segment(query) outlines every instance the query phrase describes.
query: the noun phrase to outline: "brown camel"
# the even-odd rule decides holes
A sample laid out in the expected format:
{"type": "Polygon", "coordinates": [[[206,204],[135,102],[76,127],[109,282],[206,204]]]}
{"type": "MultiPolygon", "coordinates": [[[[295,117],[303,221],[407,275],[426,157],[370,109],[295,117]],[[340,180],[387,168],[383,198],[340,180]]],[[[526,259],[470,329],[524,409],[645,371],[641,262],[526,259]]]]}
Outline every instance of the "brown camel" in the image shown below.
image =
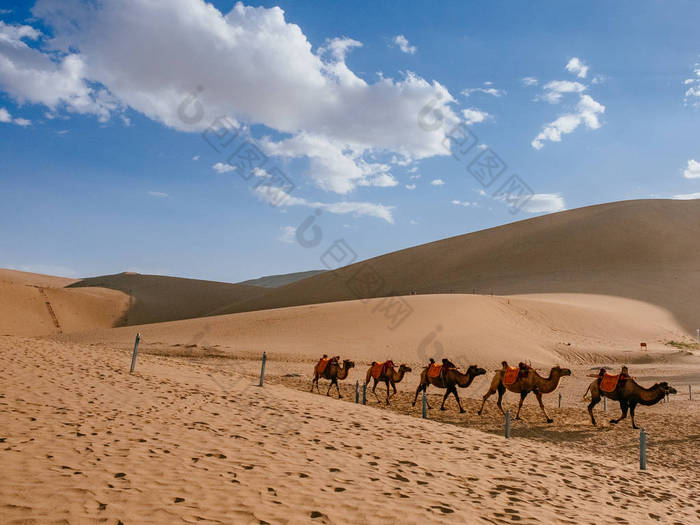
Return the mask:
{"type": "Polygon", "coordinates": [[[311,392],[313,392],[314,383],[319,394],[318,382],[321,377],[331,381],[326,395],[329,395],[331,387],[335,384],[338,394],[338,398],[343,398],[339,391],[338,380],[343,380],[347,378],[349,370],[355,366],[354,362],[346,359],[341,367],[337,360],[331,360],[326,366],[323,372],[319,374],[319,368],[320,362],[315,365],[314,370],[314,376],[311,387],[311,392]]]}
{"type": "Polygon", "coordinates": [[[610,420],[610,423],[615,424],[627,417],[627,412],[629,407],[633,429],[637,429],[635,422],[635,409],[638,404],[649,406],[656,404],[660,401],[668,394],[676,394],[677,390],[671,386],[666,382],[657,383],[648,389],[638,385],[632,378],[619,381],[613,392],[605,392],[600,389],[598,380],[593,381],[589,386],[586,394],[590,390],[592,399],[588,406],[588,410],[593,425],[596,425],[596,421],[593,415],[593,407],[600,402],[602,395],[612,400],[619,401],[622,413],[620,418],[610,420]]]}
{"type": "Polygon", "coordinates": [[[542,394],[546,394],[555,390],[559,383],[561,377],[571,375],[571,370],[556,366],[552,368],[548,377],[546,378],[541,377],[534,369],[529,368],[523,377],[518,377],[514,383],[505,386],[503,380],[504,374],[508,364],[504,360],[502,369],[498,370],[494,376],[489,389],[483,397],[482,405],[477,413],[481,416],[486,400],[497,391],[498,395],[497,407],[504,413],[501,403],[504,394],[506,390],[520,394],[520,400],[515,419],[519,420],[519,414],[525,398],[532,391],[536,396],[542,411],[548,423],[554,422],[547,414],[542,401],[542,394]]]}
{"type": "MultiPolygon", "coordinates": [[[[450,394],[454,394],[456,400],[460,409],[460,413],[464,413],[457,391],[457,387],[466,388],[471,384],[475,377],[485,374],[487,371],[474,365],[470,365],[465,374],[454,368],[448,368],[436,377],[428,377],[428,370],[430,366],[424,368],[421,374],[420,382],[417,388],[412,406],[415,406],[418,395],[421,391],[427,391],[427,386],[432,385],[438,388],[442,388],[446,389],[440,410],[445,410],[445,401],[450,394]]],[[[431,408],[428,403],[428,408],[431,408]]]]}
{"type": "Polygon", "coordinates": [[[372,392],[380,403],[381,403],[375,391],[376,388],[379,381],[386,383],[387,394],[386,403],[388,406],[391,395],[395,395],[397,391],[395,384],[401,382],[406,372],[412,372],[411,368],[404,364],[401,364],[398,371],[392,365],[385,368],[379,378],[374,378],[372,375],[372,369],[376,363],[374,361],[367,371],[366,378],[366,383],[368,385],[371,377],[374,381],[372,392]],[[393,390],[393,394],[390,395],[389,385],[393,390]]]}

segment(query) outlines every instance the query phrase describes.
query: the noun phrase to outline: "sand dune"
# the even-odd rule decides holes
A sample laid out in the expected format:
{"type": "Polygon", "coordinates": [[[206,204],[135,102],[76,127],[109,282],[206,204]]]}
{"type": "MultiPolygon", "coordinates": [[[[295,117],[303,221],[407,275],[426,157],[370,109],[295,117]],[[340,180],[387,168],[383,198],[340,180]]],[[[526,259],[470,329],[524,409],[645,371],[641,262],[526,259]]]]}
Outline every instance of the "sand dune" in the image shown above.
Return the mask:
{"type": "Polygon", "coordinates": [[[391,359],[421,365],[430,357],[440,358],[446,356],[461,364],[497,365],[503,359],[515,362],[525,359],[544,365],[560,362],[591,363],[606,359],[616,361],[643,360],[676,354],[677,350],[664,345],[666,341],[683,338],[684,330],[670,313],[653,305],[616,297],[567,294],[504,297],[457,294],[409,296],[390,300],[399,301],[407,316],[399,325],[393,316],[395,303],[385,299],[329,303],[87,332],[64,336],[65,340],[86,343],[98,342],[126,346],[132,344],[136,331],[142,334],[145,348],[171,347],[175,345],[235,351],[268,352],[297,356],[301,359],[314,359],[323,353],[337,354],[364,361],[391,359]],[[639,344],[643,340],[648,344],[649,352],[639,352],[639,344]]]}
{"type": "Polygon", "coordinates": [[[119,325],[131,325],[200,317],[229,304],[259,295],[264,289],[255,286],[163,276],[148,275],[126,272],[119,274],[87,278],[71,284],[69,288],[73,289],[85,287],[99,287],[122,292],[131,296],[131,303],[123,318],[119,320],[119,325]]]}
{"type": "Polygon", "coordinates": [[[118,291],[99,288],[66,289],[61,287],[71,284],[74,280],[0,269],[0,334],[35,336],[113,327],[125,312],[129,302],[128,296],[118,291]]]}
{"type": "Polygon", "coordinates": [[[700,292],[700,243],[700,201],[638,200],[598,205],[547,215],[443,240],[388,254],[269,291],[264,295],[221,309],[216,313],[228,313],[380,296],[436,293],[524,294],[529,293],[581,293],[613,295],[643,301],[660,306],[672,312],[687,331],[694,334],[697,322],[696,298],[700,292]]]}
{"type": "Polygon", "coordinates": [[[507,441],[500,435],[402,414],[334,400],[278,385],[255,388],[255,378],[233,368],[141,355],[135,375],[128,374],[129,352],[102,347],[0,337],[0,355],[6,373],[0,398],[1,457],[0,514],[4,523],[90,522],[125,523],[408,523],[552,523],[597,524],[695,523],[699,514],[697,461],[683,439],[671,438],[666,429],[697,431],[697,411],[689,401],[655,407],[658,423],[651,434],[649,471],[639,472],[635,447],[636,433],[624,427],[592,429],[581,417],[564,431],[551,425],[541,430],[514,429],[514,438],[507,441]],[[535,431],[541,436],[534,440],[516,433],[535,431]]]}

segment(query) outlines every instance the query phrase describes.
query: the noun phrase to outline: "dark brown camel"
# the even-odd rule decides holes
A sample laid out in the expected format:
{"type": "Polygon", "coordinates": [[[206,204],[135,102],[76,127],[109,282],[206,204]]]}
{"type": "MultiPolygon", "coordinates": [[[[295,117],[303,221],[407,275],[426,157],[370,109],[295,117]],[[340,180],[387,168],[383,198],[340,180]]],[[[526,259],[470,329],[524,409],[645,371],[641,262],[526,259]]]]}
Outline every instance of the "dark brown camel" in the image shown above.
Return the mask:
{"type": "Polygon", "coordinates": [[[338,380],[343,380],[347,377],[349,370],[355,366],[354,362],[346,359],[341,367],[337,360],[331,360],[326,366],[323,372],[319,374],[319,368],[320,362],[315,365],[314,370],[314,376],[311,387],[311,392],[313,392],[314,383],[319,394],[318,382],[321,377],[331,381],[326,395],[329,395],[331,387],[335,384],[338,394],[338,398],[343,398],[339,391],[338,380]]]}
{"type": "Polygon", "coordinates": [[[388,366],[378,378],[374,378],[372,375],[372,369],[377,362],[373,362],[369,368],[366,375],[366,384],[369,384],[370,378],[374,380],[372,391],[379,403],[381,403],[375,391],[379,380],[386,384],[387,393],[386,404],[389,405],[390,396],[397,394],[397,390],[394,384],[401,382],[406,372],[412,372],[411,368],[404,364],[401,364],[398,371],[392,366],[388,366]],[[393,390],[393,394],[390,395],[389,385],[393,390]]]}
{"type": "Polygon", "coordinates": [[[596,421],[593,415],[593,407],[600,402],[602,396],[606,397],[612,400],[619,401],[622,413],[620,418],[616,419],[611,419],[609,423],[616,424],[627,417],[628,407],[630,412],[632,425],[634,429],[638,428],[635,423],[635,409],[638,404],[648,406],[654,405],[660,401],[668,394],[676,394],[677,390],[671,386],[666,382],[657,383],[648,389],[638,385],[632,378],[619,381],[613,392],[605,392],[601,390],[597,379],[590,384],[586,393],[590,390],[592,399],[588,406],[588,410],[593,425],[596,425],[596,421]]]}
{"type": "MultiPolygon", "coordinates": [[[[454,368],[448,368],[436,377],[428,377],[428,370],[430,366],[424,368],[421,374],[420,382],[417,388],[412,406],[415,406],[418,395],[421,391],[427,391],[427,387],[430,385],[440,388],[446,389],[440,410],[445,410],[445,401],[450,394],[454,394],[456,400],[460,409],[460,413],[464,413],[457,391],[457,387],[466,388],[472,383],[475,377],[485,374],[487,371],[474,365],[470,365],[465,374],[454,368]]],[[[428,403],[428,408],[431,408],[428,403]]]]}
{"type": "Polygon", "coordinates": [[[561,377],[571,375],[571,370],[556,366],[552,368],[548,377],[546,378],[541,377],[534,369],[529,368],[523,377],[519,377],[513,384],[505,385],[503,381],[504,374],[508,364],[504,360],[502,368],[497,371],[493,378],[489,389],[483,397],[482,405],[477,413],[481,416],[486,400],[497,391],[498,395],[497,407],[504,413],[501,403],[504,394],[506,390],[517,393],[521,396],[515,420],[520,420],[519,414],[525,398],[532,391],[536,396],[542,411],[548,423],[554,422],[547,414],[542,401],[542,394],[546,394],[555,390],[559,383],[561,377]]]}

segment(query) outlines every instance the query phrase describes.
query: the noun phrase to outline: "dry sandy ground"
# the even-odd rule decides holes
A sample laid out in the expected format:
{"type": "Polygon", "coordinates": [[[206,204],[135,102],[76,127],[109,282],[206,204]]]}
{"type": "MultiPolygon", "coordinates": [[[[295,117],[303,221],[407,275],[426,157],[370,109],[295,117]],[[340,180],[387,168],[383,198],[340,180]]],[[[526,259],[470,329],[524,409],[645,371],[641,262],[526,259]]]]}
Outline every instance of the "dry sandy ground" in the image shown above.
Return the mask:
{"type": "Polygon", "coordinates": [[[548,427],[536,422],[538,414],[528,406],[525,415],[530,424],[514,427],[514,438],[507,441],[486,423],[478,430],[473,416],[451,425],[403,414],[406,399],[396,399],[396,412],[342,402],[299,390],[309,384],[282,372],[305,363],[270,360],[270,382],[263,389],[255,387],[256,362],[219,358],[185,359],[144,354],[139,357],[136,374],[128,375],[130,351],[103,346],[0,336],[3,379],[0,388],[1,465],[0,516],[3,523],[373,523],[666,523],[689,524],[700,520],[700,481],[696,454],[699,431],[697,402],[680,399],[639,412],[650,433],[649,471],[639,472],[634,445],[636,434],[626,425],[593,429],[586,425],[582,408],[551,409],[556,422],[548,427]]]}

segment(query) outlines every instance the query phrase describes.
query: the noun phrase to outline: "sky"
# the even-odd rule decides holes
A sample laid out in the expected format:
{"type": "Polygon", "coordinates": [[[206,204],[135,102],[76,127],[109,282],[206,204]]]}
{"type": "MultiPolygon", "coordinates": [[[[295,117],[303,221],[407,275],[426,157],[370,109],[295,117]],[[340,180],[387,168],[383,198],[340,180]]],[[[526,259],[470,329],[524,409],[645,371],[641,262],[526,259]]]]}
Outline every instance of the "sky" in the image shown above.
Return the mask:
{"type": "Polygon", "coordinates": [[[566,209],[626,199],[700,197],[700,2],[439,2],[204,2],[200,0],[146,0],[9,2],[0,6],[0,267],[75,277],[130,271],[234,282],[266,275],[316,269],[330,269],[411,246],[566,209]]]}

